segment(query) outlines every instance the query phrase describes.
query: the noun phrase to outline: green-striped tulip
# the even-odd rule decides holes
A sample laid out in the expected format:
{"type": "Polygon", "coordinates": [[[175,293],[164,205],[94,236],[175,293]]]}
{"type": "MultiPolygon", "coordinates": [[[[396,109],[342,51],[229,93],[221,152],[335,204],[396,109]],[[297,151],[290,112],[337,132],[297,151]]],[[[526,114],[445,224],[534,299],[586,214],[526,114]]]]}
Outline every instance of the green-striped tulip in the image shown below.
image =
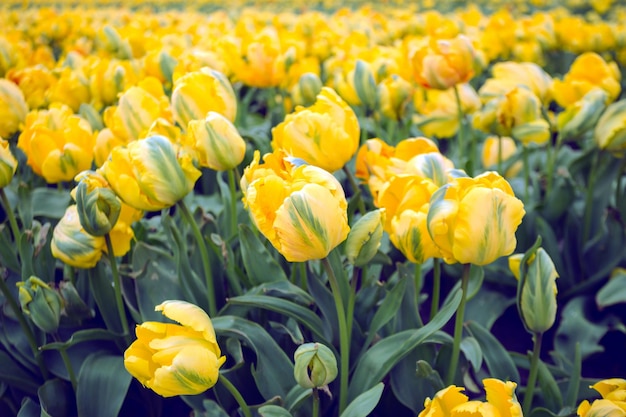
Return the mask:
{"type": "Polygon", "coordinates": [[[0,137],[9,138],[20,129],[20,126],[24,121],[28,112],[28,107],[23,93],[16,84],[6,79],[0,79],[0,137]]]}
{"type": "Polygon", "coordinates": [[[619,156],[623,156],[626,146],[626,98],[609,105],[598,121],[595,128],[594,135],[595,142],[600,149],[607,150],[619,156]]]}
{"type": "Polygon", "coordinates": [[[8,185],[12,180],[17,168],[18,163],[16,159],[10,150],[9,146],[9,142],[0,138],[0,189],[8,185]]]}
{"type": "Polygon", "coordinates": [[[246,144],[234,125],[224,116],[216,112],[210,111],[204,120],[193,120],[189,122],[187,129],[189,139],[197,154],[199,166],[206,167],[218,171],[224,171],[232,169],[238,166],[242,161],[245,155],[246,144]]]}
{"type": "Polygon", "coordinates": [[[77,187],[73,190],[74,198],[77,204],[77,209],[81,225],[90,234],[96,236],[103,236],[111,231],[115,225],[119,216],[121,208],[121,203],[114,192],[110,188],[105,178],[99,173],[92,171],[85,171],[80,174],[75,179],[78,183],[77,187]]]}
{"type": "Polygon", "coordinates": [[[83,229],[80,223],[76,205],[71,205],[66,210],[64,215],[54,229],[53,236],[51,242],[51,252],[54,257],[71,266],[87,269],[95,266],[100,259],[106,244],[103,237],[92,236],[83,229]]]}

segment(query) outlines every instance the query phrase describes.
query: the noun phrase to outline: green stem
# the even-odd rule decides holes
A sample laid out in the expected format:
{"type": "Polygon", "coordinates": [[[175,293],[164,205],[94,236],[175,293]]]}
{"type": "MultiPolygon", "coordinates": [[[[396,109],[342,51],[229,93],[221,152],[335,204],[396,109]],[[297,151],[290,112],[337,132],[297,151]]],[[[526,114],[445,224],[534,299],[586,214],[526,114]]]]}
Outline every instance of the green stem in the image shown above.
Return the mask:
{"type": "Polygon", "coordinates": [[[340,385],[339,416],[343,412],[347,405],[348,378],[349,366],[349,343],[345,309],[338,282],[328,258],[324,258],[321,262],[327,274],[336,306],[338,321],[340,341],[340,385]]]}
{"type": "Polygon", "coordinates": [[[524,145],[523,149],[523,153],[524,187],[524,203],[528,204],[529,200],[529,189],[530,177],[529,154],[528,147],[524,145]]]}
{"type": "Polygon", "coordinates": [[[246,402],[241,394],[237,389],[226,377],[223,373],[220,373],[218,380],[229,392],[233,397],[239,405],[242,410],[245,417],[252,417],[252,414],[246,402]]]}
{"type": "Polygon", "coordinates": [[[416,263],[415,265],[414,276],[415,296],[416,312],[418,319],[420,316],[419,308],[420,302],[419,302],[421,290],[422,284],[422,264],[416,263]]]}
{"type": "Polygon", "coordinates": [[[463,272],[461,285],[462,293],[461,302],[456,313],[454,332],[453,348],[448,371],[446,378],[446,386],[451,385],[453,382],[456,372],[459,360],[463,325],[466,301],[467,297],[467,290],[470,272],[471,264],[463,264],[463,272]]]}
{"type": "Polygon", "coordinates": [[[312,417],[319,417],[319,410],[320,402],[319,393],[318,389],[314,387],[312,390],[313,407],[312,412],[312,417]]]}
{"type": "Polygon", "coordinates": [[[556,162],[559,150],[561,145],[562,139],[559,133],[557,137],[554,147],[548,147],[547,172],[546,195],[550,195],[553,186],[556,167],[556,162]]]}
{"type": "Polygon", "coordinates": [[[597,178],[597,174],[600,157],[600,152],[596,152],[593,157],[592,164],[590,170],[585,199],[585,204],[583,222],[583,229],[582,244],[584,245],[588,240],[591,227],[591,221],[593,209],[593,196],[595,185],[597,178]]]}
{"type": "Polygon", "coordinates": [[[58,350],[61,357],[68,373],[69,378],[74,391],[75,393],[77,390],[77,382],[73,367],[70,360],[66,350],[65,348],[62,348],[58,350]]]}
{"type": "Polygon", "coordinates": [[[357,205],[360,213],[363,215],[367,212],[366,211],[364,203],[360,189],[355,177],[354,176],[347,166],[344,165],[343,170],[345,173],[356,196],[357,200],[357,205]]]}
{"type": "Polygon", "coordinates": [[[230,209],[231,213],[230,217],[231,223],[230,237],[237,236],[237,201],[236,194],[237,196],[235,177],[235,172],[237,168],[232,168],[234,169],[228,170],[228,175],[230,194],[230,209]]]}
{"type": "Polygon", "coordinates": [[[130,343],[130,336],[128,323],[121,291],[121,282],[117,266],[117,262],[114,253],[110,236],[108,233],[104,235],[107,248],[107,253],[110,263],[114,284],[115,297],[118,314],[127,343],[130,343]]]}
{"type": "Polygon", "coordinates": [[[538,370],[538,365],[541,348],[543,334],[536,332],[533,337],[534,343],[533,351],[531,359],[528,379],[524,396],[523,407],[522,407],[524,415],[530,415],[535,385],[537,380],[538,370]]]}
{"type": "Polygon", "coordinates": [[[193,234],[197,242],[200,253],[204,271],[207,289],[207,294],[210,317],[216,317],[217,315],[216,299],[212,272],[209,261],[209,256],[207,247],[201,231],[197,223],[184,201],[185,200],[180,200],[178,204],[185,219],[191,228],[193,234]]]}
{"type": "Polygon", "coordinates": [[[26,320],[20,307],[10,291],[4,279],[0,276],[0,290],[1,290],[14,313],[26,338],[44,379],[47,379],[49,375],[44,363],[36,341],[34,333],[26,320]]]}
{"type": "Polygon", "coordinates": [[[0,188],[0,199],[7,215],[14,238],[16,245],[19,245],[19,239],[21,235],[15,216],[11,207],[9,201],[3,188],[0,188]]]}
{"type": "Polygon", "coordinates": [[[439,258],[433,258],[433,282],[432,299],[430,315],[430,320],[432,320],[438,312],[439,308],[440,297],[441,279],[441,266],[439,258]]]}

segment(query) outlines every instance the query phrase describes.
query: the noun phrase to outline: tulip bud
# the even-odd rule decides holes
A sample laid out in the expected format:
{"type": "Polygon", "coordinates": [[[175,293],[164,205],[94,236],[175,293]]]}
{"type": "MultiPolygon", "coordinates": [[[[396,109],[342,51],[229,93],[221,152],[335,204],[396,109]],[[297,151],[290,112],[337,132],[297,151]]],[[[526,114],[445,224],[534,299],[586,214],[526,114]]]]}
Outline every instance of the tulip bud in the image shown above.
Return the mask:
{"type": "Polygon", "coordinates": [[[1,189],[8,185],[11,181],[16,171],[18,163],[16,159],[11,152],[9,146],[9,142],[4,140],[0,137],[0,189],[1,189]]]}
{"type": "Polygon", "coordinates": [[[319,343],[307,343],[298,347],[294,354],[294,359],[295,363],[294,370],[294,377],[299,385],[305,388],[318,388],[330,384],[336,377],[338,372],[336,359],[332,351],[327,347],[319,343]]]}
{"type": "Polygon", "coordinates": [[[83,119],[87,120],[94,131],[101,131],[104,127],[104,123],[102,117],[98,111],[90,104],[86,103],[81,103],[79,109],[79,114],[83,119]]]}
{"type": "Polygon", "coordinates": [[[198,156],[200,166],[209,168],[218,171],[224,171],[232,169],[242,162],[245,155],[246,145],[244,140],[240,135],[235,126],[224,116],[216,112],[210,111],[204,120],[191,120],[187,127],[189,138],[198,156]]]}
{"type": "Polygon", "coordinates": [[[605,108],[605,103],[608,98],[608,94],[603,90],[599,88],[594,88],[588,92],[585,96],[573,104],[569,106],[557,116],[557,125],[562,139],[573,139],[578,137],[596,125],[599,118],[605,108]]]}
{"type": "Polygon", "coordinates": [[[599,119],[594,132],[594,138],[596,143],[600,149],[604,149],[619,155],[623,155],[624,150],[626,150],[626,100],[623,99],[608,106],[606,110],[599,119]]]}
{"type": "Polygon", "coordinates": [[[93,268],[101,258],[105,245],[105,241],[103,237],[99,237],[88,234],[81,226],[77,211],[76,204],[66,208],[66,212],[54,229],[53,236],[51,243],[51,251],[53,256],[67,264],[79,268],[93,268]]]}
{"type": "Polygon", "coordinates": [[[521,264],[525,255],[517,254],[509,257],[509,267],[517,279],[522,279],[522,283],[520,309],[523,320],[528,330],[541,334],[551,328],[555,320],[557,307],[556,296],[557,291],[556,282],[558,274],[550,257],[543,248],[539,248],[534,255],[531,255],[527,261],[527,268],[523,268],[521,264]]]}
{"type": "Polygon", "coordinates": [[[356,61],[356,66],[353,75],[353,83],[356,92],[361,102],[368,108],[374,108],[376,104],[377,94],[377,90],[376,81],[369,65],[360,59],[356,61]]]}
{"type": "Polygon", "coordinates": [[[77,209],[81,225],[86,232],[94,236],[103,236],[111,231],[118,219],[121,208],[121,203],[115,193],[110,189],[106,180],[101,174],[93,171],[84,171],[75,178],[79,182],[74,192],[74,197],[77,204],[77,209]]]}
{"type": "Polygon", "coordinates": [[[377,101],[379,105],[380,112],[388,118],[396,120],[401,119],[405,114],[407,106],[410,102],[412,91],[412,87],[410,83],[399,76],[395,74],[384,79],[377,87],[377,101]]]}
{"type": "Polygon", "coordinates": [[[294,87],[292,93],[294,104],[298,105],[302,105],[307,107],[312,105],[315,103],[317,96],[321,91],[323,85],[318,75],[310,72],[301,75],[297,83],[294,87]]]}
{"type": "Polygon", "coordinates": [[[59,294],[43,281],[35,276],[32,276],[24,282],[17,282],[19,300],[24,313],[30,316],[34,324],[42,330],[48,333],[53,333],[58,329],[62,305],[62,300],[59,294]]]}
{"type": "Polygon", "coordinates": [[[349,232],[346,242],[346,254],[348,262],[353,264],[358,267],[366,265],[375,255],[379,247],[383,232],[383,225],[385,217],[385,209],[381,208],[367,213],[356,222],[349,232]]]}
{"type": "Polygon", "coordinates": [[[94,316],[94,311],[88,307],[88,306],[80,296],[75,287],[70,281],[61,281],[59,284],[59,291],[63,300],[64,310],[64,315],[75,321],[91,318],[94,316]]]}

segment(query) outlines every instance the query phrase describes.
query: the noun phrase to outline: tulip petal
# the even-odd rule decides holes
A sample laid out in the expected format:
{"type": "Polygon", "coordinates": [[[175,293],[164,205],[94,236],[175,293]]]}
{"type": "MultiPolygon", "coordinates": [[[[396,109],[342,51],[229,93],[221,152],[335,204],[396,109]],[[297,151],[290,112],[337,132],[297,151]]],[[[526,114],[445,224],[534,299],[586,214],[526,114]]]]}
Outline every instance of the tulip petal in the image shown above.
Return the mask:
{"type": "Polygon", "coordinates": [[[193,304],[184,301],[174,300],[168,300],[155,307],[155,311],[161,311],[166,317],[194,330],[201,333],[206,340],[217,345],[215,333],[211,320],[204,310],[193,304]]]}

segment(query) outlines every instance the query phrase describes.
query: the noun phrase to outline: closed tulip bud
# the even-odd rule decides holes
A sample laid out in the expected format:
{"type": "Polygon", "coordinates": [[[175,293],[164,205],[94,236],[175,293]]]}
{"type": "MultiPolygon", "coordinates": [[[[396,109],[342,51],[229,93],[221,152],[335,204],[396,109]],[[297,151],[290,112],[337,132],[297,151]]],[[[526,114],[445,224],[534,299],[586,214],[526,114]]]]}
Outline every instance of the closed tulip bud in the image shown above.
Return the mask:
{"type": "Polygon", "coordinates": [[[317,96],[321,91],[323,85],[318,75],[314,73],[309,72],[301,75],[298,81],[292,91],[292,95],[295,105],[310,106],[314,104],[317,96]]]}
{"type": "Polygon", "coordinates": [[[28,111],[28,107],[23,93],[17,85],[6,79],[0,79],[0,137],[8,138],[18,131],[25,120],[28,111]]]}
{"type": "Polygon", "coordinates": [[[17,169],[18,162],[12,153],[9,146],[9,142],[1,138],[0,139],[0,189],[6,187],[12,180],[15,173],[17,169]]]}
{"type": "Polygon", "coordinates": [[[59,294],[47,284],[35,276],[32,276],[25,281],[17,282],[19,300],[21,305],[22,311],[27,314],[38,328],[48,333],[54,333],[58,329],[63,302],[59,294]]]}
{"type": "Polygon", "coordinates": [[[51,252],[54,257],[71,266],[87,269],[95,266],[100,259],[106,244],[103,237],[94,236],[86,232],[81,225],[76,205],[71,205],[66,210],[64,215],[54,229],[53,236],[51,242],[51,252]]]}
{"type": "Polygon", "coordinates": [[[605,107],[608,96],[606,92],[599,88],[593,88],[584,96],[580,100],[569,106],[557,116],[557,126],[562,139],[573,139],[578,138],[596,125],[605,107]]]}
{"type": "Polygon", "coordinates": [[[121,207],[121,203],[114,192],[110,188],[105,178],[99,173],[92,171],[84,171],[74,179],[79,182],[77,186],[73,191],[73,196],[76,202],[80,222],[84,230],[88,233],[94,236],[103,236],[111,231],[116,223],[120,213],[121,207]]]}
{"type": "Polygon", "coordinates": [[[209,168],[218,171],[224,171],[232,169],[236,167],[242,162],[245,155],[246,144],[236,128],[227,118],[216,112],[210,111],[203,120],[194,120],[190,121],[187,127],[188,137],[197,154],[199,166],[209,168]]]}
{"type": "Polygon", "coordinates": [[[194,166],[192,156],[181,150],[168,139],[162,136],[157,135],[131,142],[125,147],[117,147],[113,149],[108,159],[101,168],[101,172],[117,195],[127,204],[138,210],[154,211],[169,207],[175,204],[189,193],[202,173],[194,166]]]}
{"type": "Polygon", "coordinates": [[[244,195],[244,206],[248,209],[253,222],[279,252],[290,262],[303,262],[309,260],[325,258],[331,250],[345,240],[350,229],[347,222],[347,203],[343,189],[334,176],[324,169],[303,163],[287,156],[283,151],[279,150],[264,156],[264,165],[259,165],[260,153],[256,151],[252,162],[245,170],[240,184],[244,195]]]}
{"type": "Polygon", "coordinates": [[[539,248],[536,253],[530,257],[526,268],[521,268],[523,254],[517,254],[509,257],[509,267],[518,280],[523,277],[520,309],[522,313],[522,318],[527,328],[533,332],[543,333],[553,326],[556,316],[557,305],[556,296],[557,291],[556,282],[558,274],[550,257],[543,248],[539,248]]]}
{"type": "Polygon", "coordinates": [[[61,281],[59,284],[59,291],[63,301],[63,311],[65,316],[72,320],[77,321],[93,317],[94,313],[80,296],[74,285],[69,281],[61,281]]]}
{"type": "Polygon", "coordinates": [[[487,172],[474,178],[466,177],[456,178],[433,194],[428,212],[427,225],[430,236],[442,252],[444,260],[449,263],[459,262],[464,264],[487,265],[502,256],[509,256],[514,250],[517,244],[515,233],[525,213],[523,202],[515,197],[511,187],[507,181],[495,172],[487,172]]]}
{"type": "Polygon", "coordinates": [[[380,112],[385,116],[394,120],[399,120],[405,116],[407,107],[410,102],[412,93],[412,87],[410,83],[399,76],[395,74],[384,79],[377,87],[377,100],[380,112]]]}
{"type": "Polygon", "coordinates": [[[357,60],[353,74],[353,84],[356,92],[360,100],[367,108],[371,109],[376,106],[377,92],[376,80],[369,65],[365,62],[359,59],[357,60]]]}
{"type": "Polygon", "coordinates": [[[348,262],[358,267],[366,265],[374,256],[380,246],[383,232],[383,225],[385,217],[385,209],[381,208],[367,213],[356,222],[352,227],[346,241],[345,250],[348,262]]]}
{"type": "Polygon", "coordinates": [[[102,117],[98,111],[91,105],[86,103],[82,103],[79,108],[79,115],[84,119],[88,121],[94,131],[99,131],[104,129],[104,123],[102,117]]]}
{"type": "Polygon", "coordinates": [[[187,73],[175,81],[171,99],[171,105],[175,120],[181,127],[187,127],[190,120],[204,120],[209,112],[213,111],[221,114],[233,123],[237,113],[237,100],[229,80],[221,72],[205,67],[198,71],[187,73]]]}
{"type": "Polygon", "coordinates": [[[610,104],[599,119],[594,131],[594,138],[595,142],[599,148],[609,151],[621,157],[626,149],[626,98],[617,102],[610,104]]]}
{"type": "Polygon", "coordinates": [[[160,311],[166,317],[178,323],[145,322],[136,327],[137,338],[124,353],[124,364],[127,371],[143,385],[164,397],[183,395],[197,395],[214,386],[219,378],[219,369],[227,359],[221,353],[211,320],[203,310],[187,301],[168,300],[155,307],[155,311],[160,311]]]}
{"type": "Polygon", "coordinates": [[[334,90],[324,86],[314,105],[306,108],[298,107],[295,112],[288,115],[283,122],[272,129],[272,149],[284,149],[293,156],[302,159],[308,163],[319,167],[331,172],[341,169],[352,157],[357,150],[359,144],[360,132],[358,120],[354,112],[337,94],[334,90]]]}
{"type": "Polygon", "coordinates": [[[335,379],[338,373],[337,362],[333,353],[329,348],[322,344],[318,343],[307,343],[299,346],[294,353],[294,377],[298,384],[304,388],[319,388],[327,385],[335,379]]]}

